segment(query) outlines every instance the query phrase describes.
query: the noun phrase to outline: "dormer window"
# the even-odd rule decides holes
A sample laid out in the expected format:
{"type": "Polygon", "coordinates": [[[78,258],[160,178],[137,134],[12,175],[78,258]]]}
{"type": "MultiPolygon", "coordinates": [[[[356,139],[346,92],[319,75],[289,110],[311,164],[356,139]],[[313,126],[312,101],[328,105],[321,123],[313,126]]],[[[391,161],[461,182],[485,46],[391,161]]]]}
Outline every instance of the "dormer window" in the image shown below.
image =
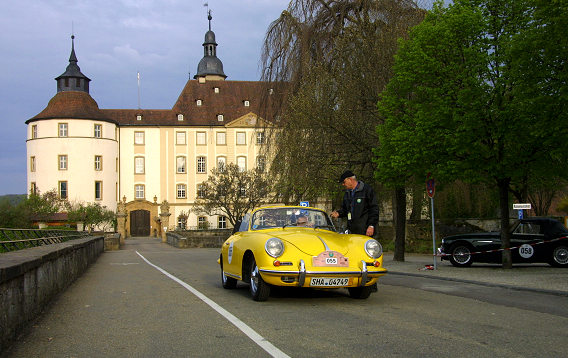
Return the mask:
{"type": "Polygon", "coordinates": [[[219,88],[217,87],[214,88],[214,93],[219,93],[219,88]]]}
{"type": "Polygon", "coordinates": [[[178,121],[180,121],[180,122],[184,120],[184,118],[183,114],[178,114],[177,117],[178,121]]]}
{"type": "Polygon", "coordinates": [[[142,119],[142,115],[137,115],[136,118],[137,121],[141,121],[142,119]]]}
{"type": "Polygon", "coordinates": [[[202,100],[201,99],[197,99],[196,101],[196,105],[198,106],[202,106],[202,100]]]}
{"type": "Polygon", "coordinates": [[[247,107],[251,106],[250,105],[250,101],[246,100],[244,102],[244,106],[247,107]]]}
{"type": "Polygon", "coordinates": [[[217,116],[217,120],[220,122],[224,121],[224,117],[223,114],[218,114],[217,116]]]}

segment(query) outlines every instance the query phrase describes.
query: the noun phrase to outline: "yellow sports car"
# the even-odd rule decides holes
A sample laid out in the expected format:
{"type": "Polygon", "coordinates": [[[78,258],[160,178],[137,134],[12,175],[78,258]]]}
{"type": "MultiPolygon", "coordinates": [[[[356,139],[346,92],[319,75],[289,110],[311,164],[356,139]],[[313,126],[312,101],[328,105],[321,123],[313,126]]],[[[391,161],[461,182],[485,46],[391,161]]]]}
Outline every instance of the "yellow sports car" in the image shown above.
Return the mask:
{"type": "Polygon", "coordinates": [[[377,279],[388,272],[383,266],[382,248],[379,242],[369,237],[361,235],[337,233],[328,215],[320,209],[296,206],[275,206],[259,208],[245,215],[240,225],[236,225],[233,234],[223,244],[219,260],[221,268],[222,284],[225,289],[235,288],[239,279],[249,284],[252,298],[257,301],[264,301],[269,297],[271,285],[322,288],[347,288],[351,297],[366,299],[376,288],[377,279]]]}

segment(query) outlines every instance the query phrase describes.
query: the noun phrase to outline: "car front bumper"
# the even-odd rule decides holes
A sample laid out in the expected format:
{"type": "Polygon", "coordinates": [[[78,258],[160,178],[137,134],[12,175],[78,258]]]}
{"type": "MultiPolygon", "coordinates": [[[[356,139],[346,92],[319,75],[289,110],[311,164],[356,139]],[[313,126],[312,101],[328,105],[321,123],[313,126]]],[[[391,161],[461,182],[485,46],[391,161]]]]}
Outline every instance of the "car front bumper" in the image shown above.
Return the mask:
{"type": "Polygon", "coordinates": [[[349,278],[349,284],[335,287],[353,287],[368,286],[374,284],[378,278],[385,275],[388,271],[384,268],[375,268],[372,263],[361,261],[358,269],[351,267],[306,267],[304,261],[300,260],[297,270],[291,270],[284,268],[259,268],[264,281],[272,285],[283,286],[312,287],[310,284],[310,278],[319,278],[336,277],[349,278]]]}

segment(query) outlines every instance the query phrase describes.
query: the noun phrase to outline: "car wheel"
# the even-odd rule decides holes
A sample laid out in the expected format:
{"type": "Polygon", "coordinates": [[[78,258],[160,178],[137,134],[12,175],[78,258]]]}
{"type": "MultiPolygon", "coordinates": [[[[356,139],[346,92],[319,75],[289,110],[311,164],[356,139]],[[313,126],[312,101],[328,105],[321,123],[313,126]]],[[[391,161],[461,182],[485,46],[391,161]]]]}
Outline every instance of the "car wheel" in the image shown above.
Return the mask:
{"type": "Polygon", "coordinates": [[[348,287],[348,289],[350,297],[357,299],[367,299],[373,291],[373,285],[369,286],[357,287],[348,287]]]}
{"type": "Polygon", "coordinates": [[[259,271],[258,267],[254,258],[252,258],[250,266],[250,290],[253,300],[258,301],[264,301],[268,299],[270,292],[270,287],[262,278],[259,271]]]}
{"type": "Polygon", "coordinates": [[[230,277],[225,274],[222,265],[221,267],[221,273],[222,283],[222,287],[226,289],[232,289],[236,287],[237,283],[237,279],[230,277]]]}
{"type": "Polygon", "coordinates": [[[452,246],[450,250],[450,261],[454,266],[459,267],[469,267],[473,263],[470,246],[463,244],[459,243],[452,246]]]}
{"type": "Polygon", "coordinates": [[[550,265],[557,267],[568,267],[568,246],[560,245],[554,248],[552,252],[552,256],[550,261],[550,265]]]}

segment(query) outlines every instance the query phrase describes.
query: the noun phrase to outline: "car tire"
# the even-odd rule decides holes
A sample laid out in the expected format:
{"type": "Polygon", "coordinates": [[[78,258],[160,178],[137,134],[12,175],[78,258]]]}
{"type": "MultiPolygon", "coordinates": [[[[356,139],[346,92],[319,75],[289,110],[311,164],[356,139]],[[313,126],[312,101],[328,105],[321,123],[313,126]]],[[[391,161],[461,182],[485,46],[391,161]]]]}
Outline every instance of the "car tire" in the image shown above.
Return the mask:
{"type": "Polygon", "coordinates": [[[472,265],[473,261],[471,253],[472,251],[470,246],[466,244],[462,243],[455,243],[450,249],[450,254],[451,254],[449,259],[453,266],[458,267],[468,267],[472,265]]]}
{"type": "Polygon", "coordinates": [[[225,289],[232,289],[236,287],[237,285],[237,279],[227,276],[224,272],[222,265],[221,266],[221,271],[222,287],[225,289]]]}
{"type": "Polygon", "coordinates": [[[253,300],[258,301],[266,301],[270,294],[270,287],[262,278],[255,260],[253,256],[251,261],[249,273],[250,281],[250,292],[253,300]]]}
{"type": "Polygon", "coordinates": [[[554,247],[552,251],[551,257],[549,263],[551,266],[558,267],[568,267],[568,246],[564,245],[559,245],[555,247],[554,247]]]}
{"type": "Polygon", "coordinates": [[[349,294],[351,298],[360,299],[367,299],[373,291],[374,288],[372,284],[371,286],[355,287],[348,287],[349,294]]]}

